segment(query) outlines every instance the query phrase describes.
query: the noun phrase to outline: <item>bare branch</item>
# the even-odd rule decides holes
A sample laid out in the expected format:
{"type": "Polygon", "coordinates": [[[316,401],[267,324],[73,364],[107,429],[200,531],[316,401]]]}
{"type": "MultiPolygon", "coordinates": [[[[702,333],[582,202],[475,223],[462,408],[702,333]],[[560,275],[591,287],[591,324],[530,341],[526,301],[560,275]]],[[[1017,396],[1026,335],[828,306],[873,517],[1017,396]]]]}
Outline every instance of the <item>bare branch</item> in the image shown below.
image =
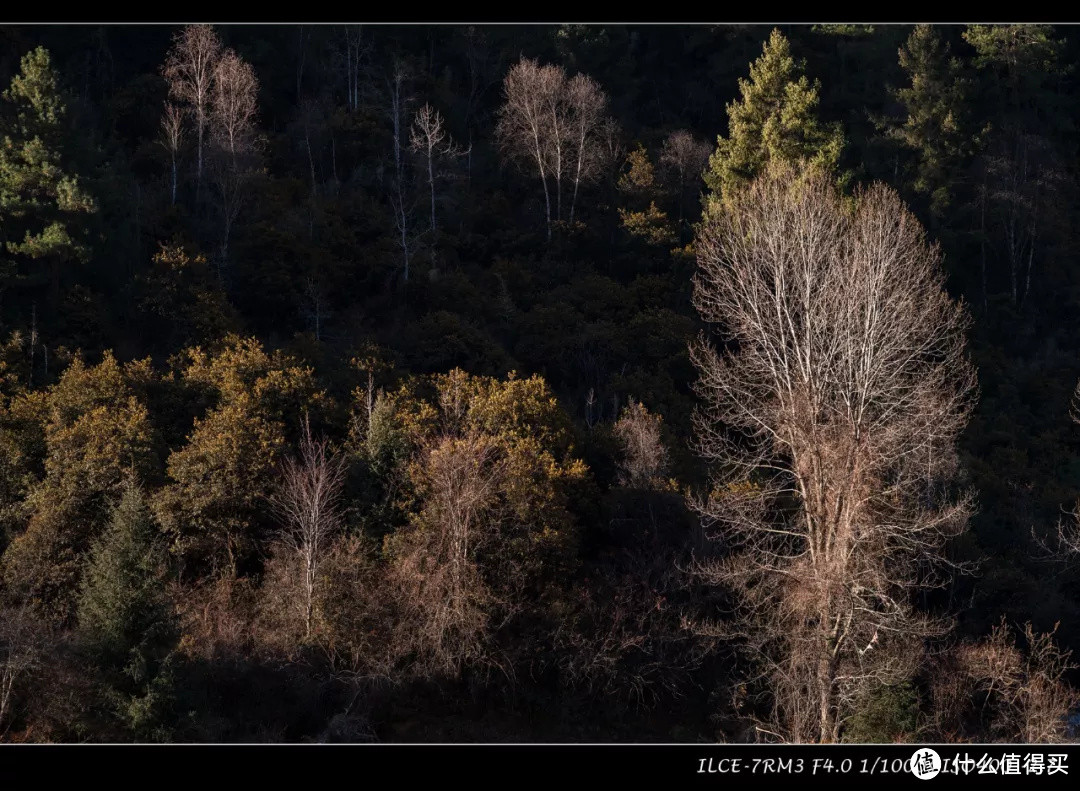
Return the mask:
{"type": "Polygon", "coordinates": [[[169,95],[187,109],[195,126],[197,145],[197,183],[201,185],[203,167],[204,139],[212,112],[215,72],[222,46],[216,33],[210,25],[188,25],[175,35],[172,49],[167,56],[163,71],[164,76],[169,85],[169,95]]]}
{"type": "Polygon", "coordinates": [[[270,498],[270,503],[282,526],[277,536],[279,543],[301,561],[304,571],[302,603],[306,638],[311,636],[315,597],[319,571],[333,537],[342,527],[341,500],[346,468],[345,457],[332,452],[325,438],[315,439],[311,433],[309,419],[305,415],[298,456],[285,459],[278,486],[270,498]]]}
{"type": "Polygon", "coordinates": [[[696,570],[707,582],[729,586],[739,597],[732,627],[767,667],[776,718],[769,728],[795,741],[836,741],[851,703],[868,683],[893,683],[911,673],[919,639],[944,633],[949,623],[915,612],[912,592],[947,580],[942,544],[965,527],[970,501],[948,502],[947,485],[955,467],[954,439],[967,420],[975,378],[964,351],[965,312],[944,293],[940,255],[895,193],[880,184],[861,190],[849,205],[825,174],[777,165],[708,216],[699,236],[694,305],[730,344],[717,350],[705,337],[691,347],[691,356],[701,375],[696,389],[703,402],[694,421],[699,451],[718,468],[711,493],[692,504],[724,541],[724,556],[699,562],[696,570]]]}

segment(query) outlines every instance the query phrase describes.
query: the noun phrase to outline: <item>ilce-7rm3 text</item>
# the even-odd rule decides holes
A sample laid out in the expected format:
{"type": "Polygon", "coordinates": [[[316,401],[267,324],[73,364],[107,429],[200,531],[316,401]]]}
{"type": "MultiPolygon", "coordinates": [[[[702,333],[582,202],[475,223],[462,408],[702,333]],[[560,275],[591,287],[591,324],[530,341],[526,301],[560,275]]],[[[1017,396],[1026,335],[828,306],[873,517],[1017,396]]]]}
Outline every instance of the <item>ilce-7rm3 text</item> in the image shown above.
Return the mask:
{"type": "Polygon", "coordinates": [[[756,758],[752,759],[732,758],[700,758],[697,774],[734,774],[739,773],[762,774],[845,774],[849,773],[870,774],[904,773],[910,771],[910,759],[875,760],[863,759],[856,761],[849,758],[835,761],[828,758],[818,758],[808,761],[801,758],[756,758]]]}

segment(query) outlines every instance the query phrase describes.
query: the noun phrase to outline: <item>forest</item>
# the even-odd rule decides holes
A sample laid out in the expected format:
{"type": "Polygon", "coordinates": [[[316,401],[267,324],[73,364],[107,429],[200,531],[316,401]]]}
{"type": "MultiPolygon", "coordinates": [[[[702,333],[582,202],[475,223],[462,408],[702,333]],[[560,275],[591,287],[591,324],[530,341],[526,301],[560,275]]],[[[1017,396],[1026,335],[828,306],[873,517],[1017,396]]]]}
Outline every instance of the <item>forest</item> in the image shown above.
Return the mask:
{"type": "Polygon", "coordinates": [[[1080,405],[1080,102],[1080,37],[1073,28],[1042,25],[4,25],[0,37],[0,742],[1071,742],[1080,724],[1080,405]]]}

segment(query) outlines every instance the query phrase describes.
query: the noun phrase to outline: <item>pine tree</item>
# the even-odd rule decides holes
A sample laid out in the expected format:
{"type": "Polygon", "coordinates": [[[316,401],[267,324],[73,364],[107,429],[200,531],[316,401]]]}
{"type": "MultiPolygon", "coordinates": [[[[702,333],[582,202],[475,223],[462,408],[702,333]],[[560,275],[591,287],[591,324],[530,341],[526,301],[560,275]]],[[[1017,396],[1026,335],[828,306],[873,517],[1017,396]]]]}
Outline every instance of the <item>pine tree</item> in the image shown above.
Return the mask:
{"type": "Polygon", "coordinates": [[[0,278],[9,279],[18,274],[19,263],[28,262],[34,280],[38,279],[34,264],[47,265],[54,305],[58,298],[62,265],[72,260],[86,260],[89,251],[80,238],[79,217],[96,212],[95,202],[81,185],[78,176],[66,169],[64,161],[66,108],[57,73],[45,48],[40,46],[23,57],[20,71],[2,97],[7,106],[6,130],[0,143],[0,238],[4,253],[14,257],[0,264],[0,278]]]}
{"type": "Polygon", "coordinates": [[[1055,79],[1063,74],[1064,41],[1054,38],[1054,29],[1048,25],[973,25],[964,30],[963,37],[975,50],[974,65],[989,76],[983,83],[988,93],[986,99],[992,103],[992,110],[1000,117],[997,125],[1054,126],[1062,122],[1063,98],[1055,79]]]}
{"type": "Polygon", "coordinates": [[[964,77],[958,59],[950,57],[949,48],[931,25],[918,25],[899,52],[900,64],[910,79],[910,85],[896,91],[896,97],[906,109],[907,116],[902,127],[897,130],[898,139],[914,153],[913,187],[916,192],[929,197],[931,212],[937,217],[943,216],[955,192],[957,175],[963,171],[963,163],[972,152],[973,137],[966,121],[968,82],[964,77]]]}
{"type": "Polygon", "coordinates": [[[162,721],[171,699],[172,652],[177,640],[174,618],[164,587],[162,555],[156,540],[156,529],[141,489],[135,483],[129,483],[114,508],[109,528],[94,544],[82,585],[78,611],[79,625],[87,651],[100,670],[103,696],[112,712],[124,728],[138,738],[158,739],[167,737],[162,721]]]}
{"type": "Polygon", "coordinates": [[[718,137],[717,148],[710,158],[704,180],[715,197],[747,182],[763,170],[766,163],[777,159],[790,162],[803,160],[835,171],[844,143],[843,135],[838,125],[825,125],[817,117],[820,83],[816,79],[812,84],[803,72],[805,66],[791,56],[789,41],[775,28],[759,59],[750,65],[750,80],[739,79],[741,99],[728,105],[729,138],[718,137]]]}

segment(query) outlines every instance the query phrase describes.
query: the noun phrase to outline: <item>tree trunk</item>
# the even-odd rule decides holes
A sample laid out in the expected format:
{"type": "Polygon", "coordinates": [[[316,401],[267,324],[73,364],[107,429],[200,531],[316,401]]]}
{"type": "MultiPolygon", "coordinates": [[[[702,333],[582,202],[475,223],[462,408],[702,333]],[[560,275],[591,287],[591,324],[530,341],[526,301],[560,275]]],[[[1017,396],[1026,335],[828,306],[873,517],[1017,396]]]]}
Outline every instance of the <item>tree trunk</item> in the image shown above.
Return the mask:
{"type": "Polygon", "coordinates": [[[541,180],[543,185],[545,201],[546,221],[546,233],[547,241],[551,241],[552,236],[551,215],[551,204],[548,186],[546,179],[542,176],[541,180]]]}
{"type": "Polygon", "coordinates": [[[579,165],[579,173],[574,180],[574,185],[569,216],[569,223],[572,227],[574,221],[574,217],[580,177],[580,162],[579,165]]]}
{"type": "Polygon", "coordinates": [[[430,202],[431,220],[430,227],[433,232],[436,227],[435,198],[435,193],[433,172],[432,151],[429,145],[428,150],[427,164],[429,184],[430,194],[430,202]]]}
{"type": "Polygon", "coordinates": [[[306,555],[305,600],[305,639],[309,639],[312,631],[312,622],[314,599],[315,578],[317,570],[316,563],[316,554],[317,550],[313,547],[308,547],[306,555]]]}
{"type": "Polygon", "coordinates": [[[826,646],[826,655],[819,660],[818,673],[819,697],[819,744],[832,743],[835,739],[835,727],[832,709],[833,663],[826,646]]]}
{"type": "Polygon", "coordinates": [[[201,198],[201,179],[203,167],[203,145],[204,131],[203,126],[199,123],[197,135],[197,159],[196,190],[196,201],[198,202],[201,198]]]}

